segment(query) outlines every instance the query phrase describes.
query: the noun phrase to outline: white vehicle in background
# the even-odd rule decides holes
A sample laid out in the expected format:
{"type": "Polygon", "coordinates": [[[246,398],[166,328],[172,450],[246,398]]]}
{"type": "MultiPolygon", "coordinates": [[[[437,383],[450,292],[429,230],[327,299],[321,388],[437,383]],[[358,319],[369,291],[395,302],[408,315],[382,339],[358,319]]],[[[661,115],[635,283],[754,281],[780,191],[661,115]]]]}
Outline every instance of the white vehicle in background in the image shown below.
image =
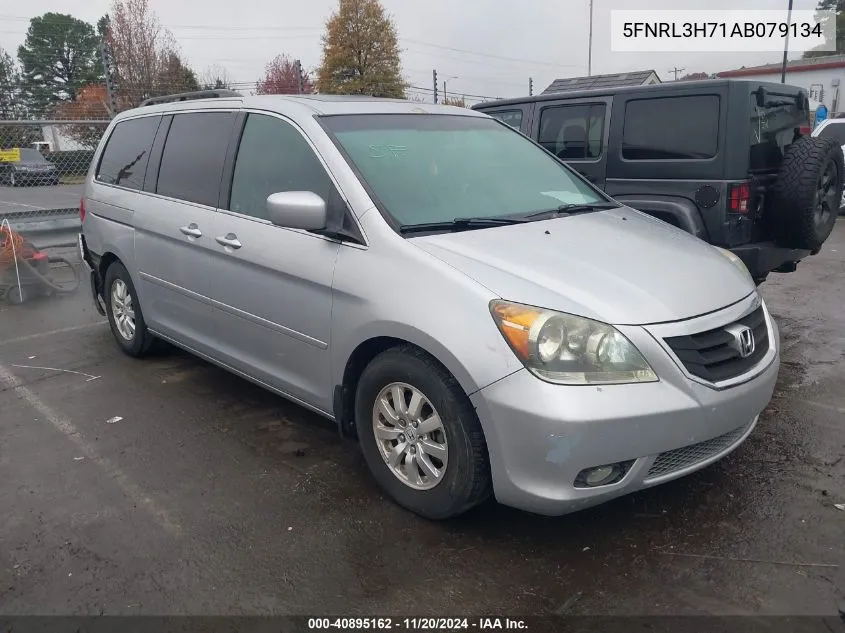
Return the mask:
{"type": "MultiPolygon", "coordinates": [[[[842,147],[845,152],[845,118],[840,118],[836,119],[828,119],[824,121],[812,131],[812,137],[834,138],[842,147]]],[[[840,203],[839,215],[845,215],[845,193],[844,191],[840,203]]]]}

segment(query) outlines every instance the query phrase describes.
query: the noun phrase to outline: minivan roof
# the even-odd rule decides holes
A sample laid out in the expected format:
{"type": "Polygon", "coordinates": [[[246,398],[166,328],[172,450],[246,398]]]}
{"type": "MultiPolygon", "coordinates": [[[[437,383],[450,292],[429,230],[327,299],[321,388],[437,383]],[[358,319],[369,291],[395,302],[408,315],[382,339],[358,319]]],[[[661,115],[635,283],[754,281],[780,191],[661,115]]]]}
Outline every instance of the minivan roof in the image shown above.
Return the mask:
{"type": "Polygon", "coordinates": [[[338,95],[311,94],[307,95],[263,95],[236,97],[205,98],[149,105],[136,108],[120,113],[117,118],[126,118],[148,113],[162,113],[201,109],[222,109],[235,107],[252,108],[282,113],[290,112],[292,106],[319,115],[352,114],[392,114],[415,113],[446,114],[470,116],[487,116],[482,113],[463,107],[414,102],[400,99],[379,98],[355,95],[338,95]]]}
{"type": "Polygon", "coordinates": [[[705,80],[669,82],[658,84],[612,87],[585,90],[567,91],[515,98],[489,101],[472,105],[473,110],[496,106],[515,105],[553,100],[568,99],[587,97],[612,96],[619,94],[655,91],[703,88],[716,88],[728,85],[737,85],[746,84],[750,89],[761,85],[771,92],[787,90],[796,93],[802,89],[796,86],[765,81],[723,79],[715,79],[711,80],[705,80]]]}

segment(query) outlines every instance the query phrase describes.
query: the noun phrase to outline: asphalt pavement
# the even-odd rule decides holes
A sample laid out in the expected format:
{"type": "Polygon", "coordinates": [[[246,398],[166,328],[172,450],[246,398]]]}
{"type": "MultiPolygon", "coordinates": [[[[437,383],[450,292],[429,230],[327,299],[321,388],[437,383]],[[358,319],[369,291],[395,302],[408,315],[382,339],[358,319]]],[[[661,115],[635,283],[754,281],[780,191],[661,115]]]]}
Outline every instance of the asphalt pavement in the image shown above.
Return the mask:
{"type": "Polygon", "coordinates": [[[22,186],[16,187],[0,186],[0,218],[7,212],[21,212],[29,210],[37,211],[51,209],[78,208],[83,189],[83,184],[76,185],[36,186],[22,186]]]}
{"type": "Polygon", "coordinates": [[[0,304],[0,614],[429,614],[659,614],[834,615],[845,596],[845,512],[834,506],[845,502],[845,217],[820,254],[804,262],[794,274],[772,275],[761,289],[781,328],[783,359],[776,395],[750,438],[729,457],[692,476],[582,512],[558,518],[537,517],[490,503],[447,524],[427,522],[398,508],[378,491],[355,445],[341,440],[327,421],[185,353],[168,348],[141,362],[122,355],[84,287],[75,294],[14,306],[0,304]]]}

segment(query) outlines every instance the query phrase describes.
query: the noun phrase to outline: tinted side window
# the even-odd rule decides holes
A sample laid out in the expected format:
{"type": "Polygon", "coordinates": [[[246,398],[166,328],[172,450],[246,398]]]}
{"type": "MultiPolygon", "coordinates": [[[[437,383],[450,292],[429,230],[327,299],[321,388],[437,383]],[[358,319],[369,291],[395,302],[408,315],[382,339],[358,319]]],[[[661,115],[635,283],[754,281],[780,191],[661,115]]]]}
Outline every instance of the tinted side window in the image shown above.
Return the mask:
{"type": "Polygon", "coordinates": [[[523,113],[522,110],[510,110],[508,111],[486,112],[489,116],[494,117],[516,129],[520,129],[523,117],[523,113]]]}
{"type": "Polygon", "coordinates": [[[602,104],[578,104],[580,105],[558,106],[543,109],[540,120],[539,143],[560,158],[565,160],[599,158],[603,151],[603,137],[606,105],[602,104]]]}
{"type": "Polygon", "coordinates": [[[174,116],[166,141],[159,171],[157,194],[215,207],[218,203],[218,195],[225,156],[236,113],[228,112],[205,112],[201,113],[178,114],[174,116]]]}
{"type": "Polygon", "coordinates": [[[719,109],[720,101],[717,95],[695,96],[632,100],[626,104],[622,148],[622,157],[629,160],[705,159],[714,157],[717,153],[720,115],[719,109]]]}
{"type": "Polygon", "coordinates": [[[302,135],[291,125],[277,118],[265,115],[249,114],[243,132],[236,160],[229,207],[231,211],[259,218],[266,219],[266,199],[270,194],[288,191],[310,191],[319,195],[330,205],[336,189],[316,155],[302,135]]]}
{"type": "Polygon", "coordinates": [[[117,124],[107,142],[96,173],[96,180],[105,183],[117,185],[138,190],[142,188],[151,148],[161,117],[153,116],[128,120],[117,124]]]}

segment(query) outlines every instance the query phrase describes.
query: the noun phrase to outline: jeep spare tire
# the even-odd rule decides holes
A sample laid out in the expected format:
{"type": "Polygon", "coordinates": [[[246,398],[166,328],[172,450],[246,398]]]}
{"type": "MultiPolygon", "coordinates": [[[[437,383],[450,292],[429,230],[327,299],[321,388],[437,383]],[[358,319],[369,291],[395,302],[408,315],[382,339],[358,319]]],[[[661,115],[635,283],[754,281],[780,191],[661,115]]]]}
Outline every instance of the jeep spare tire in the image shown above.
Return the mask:
{"type": "Polygon", "coordinates": [[[786,247],[817,251],[832,232],[837,216],[842,195],[844,170],[842,149],[835,139],[803,136],[788,147],[772,192],[773,199],[771,208],[775,234],[779,244],[786,247]]]}

